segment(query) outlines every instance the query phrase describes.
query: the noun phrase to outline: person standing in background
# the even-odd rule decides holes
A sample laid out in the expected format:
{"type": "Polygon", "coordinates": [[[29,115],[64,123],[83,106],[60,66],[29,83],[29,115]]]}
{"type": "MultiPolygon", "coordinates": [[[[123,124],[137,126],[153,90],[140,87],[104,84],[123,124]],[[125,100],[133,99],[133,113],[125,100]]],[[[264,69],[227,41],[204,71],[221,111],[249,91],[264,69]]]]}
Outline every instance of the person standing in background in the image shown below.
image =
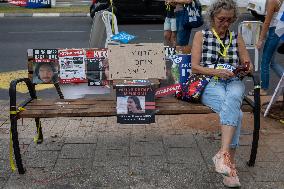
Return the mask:
{"type": "Polygon", "coordinates": [[[187,14],[187,11],[185,7],[188,4],[192,2],[192,0],[168,0],[168,2],[176,3],[175,13],[176,21],[177,37],[176,42],[177,49],[178,51],[180,45],[180,50],[183,50],[185,46],[187,46],[189,42],[191,32],[191,28],[187,29],[186,30],[183,26],[183,22],[184,14],[187,14]]]}
{"type": "Polygon", "coordinates": [[[170,0],[166,0],[165,2],[166,14],[164,24],[164,45],[172,47],[175,47],[176,45],[176,20],[174,11],[175,7],[175,3],[171,2],[168,1],[170,0]]]}
{"type": "MultiPolygon", "coordinates": [[[[279,42],[280,38],[275,32],[276,26],[278,21],[276,17],[283,1],[284,0],[267,0],[266,6],[267,4],[266,11],[267,13],[265,18],[258,42],[257,42],[256,46],[259,50],[262,46],[264,41],[265,41],[263,49],[263,52],[261,62],[261,86],[260,95],[268,95],[269,82],[270,76],[270,64],[274,53],[276,49],[279,42]]],[[[248,94],[253,95],[253,91],[248,94]]]]}

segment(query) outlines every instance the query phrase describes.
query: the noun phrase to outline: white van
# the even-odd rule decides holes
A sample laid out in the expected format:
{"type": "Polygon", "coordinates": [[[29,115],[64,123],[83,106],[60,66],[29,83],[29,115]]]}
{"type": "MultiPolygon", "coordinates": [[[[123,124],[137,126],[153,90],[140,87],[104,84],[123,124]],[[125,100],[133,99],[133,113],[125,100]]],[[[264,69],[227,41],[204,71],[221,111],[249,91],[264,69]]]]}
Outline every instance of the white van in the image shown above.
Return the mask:
{"type": "Polygon", "coordinates": [[[253,15],[258,18],[263,19],[266,14],[266,6],[267,0],[249,0],[248,3],[248,9],[252,14],[253,15]]]}

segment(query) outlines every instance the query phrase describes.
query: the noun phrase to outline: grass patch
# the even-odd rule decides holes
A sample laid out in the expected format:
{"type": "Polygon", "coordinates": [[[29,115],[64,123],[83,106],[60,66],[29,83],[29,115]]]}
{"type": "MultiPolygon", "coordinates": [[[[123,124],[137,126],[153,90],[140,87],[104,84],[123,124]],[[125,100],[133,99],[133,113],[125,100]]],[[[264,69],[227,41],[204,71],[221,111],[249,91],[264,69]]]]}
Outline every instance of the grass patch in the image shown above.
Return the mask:
{"type": "Polygon", "coordinates": [[[89,11],[89,6],[79,6],[61,7],[43,8],[38,8],[34,9],[30,8],[11,6],[7,7],[0,7],[0,13],[88,13],[89,11]]]}

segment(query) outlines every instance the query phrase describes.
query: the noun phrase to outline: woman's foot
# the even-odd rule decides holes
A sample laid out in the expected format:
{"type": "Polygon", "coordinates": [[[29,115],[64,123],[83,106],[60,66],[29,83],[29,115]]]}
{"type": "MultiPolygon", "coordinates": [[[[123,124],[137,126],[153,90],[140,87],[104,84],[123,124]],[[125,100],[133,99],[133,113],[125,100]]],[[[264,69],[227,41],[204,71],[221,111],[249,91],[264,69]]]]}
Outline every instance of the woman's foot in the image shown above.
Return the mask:
{"type": "Polygon", "coordinates": [[[234,188],[242,186],[241,185],[241,184],[239,180],[239,177],[238,177],[236,169],[235,164],[232,164],[231,168],[231,172],[230,172],[229,176],[223,176],[223,183],[226,187],[230,187],[234,188]]]}
{"type": "Polygon", "coordinates": [[[229,176],[232,171],[231,169],[231,165],[230,156],[229,152],[218,152],[212,159],[214,163],[215,167],[215,171],[226,176],[229,176]]]}

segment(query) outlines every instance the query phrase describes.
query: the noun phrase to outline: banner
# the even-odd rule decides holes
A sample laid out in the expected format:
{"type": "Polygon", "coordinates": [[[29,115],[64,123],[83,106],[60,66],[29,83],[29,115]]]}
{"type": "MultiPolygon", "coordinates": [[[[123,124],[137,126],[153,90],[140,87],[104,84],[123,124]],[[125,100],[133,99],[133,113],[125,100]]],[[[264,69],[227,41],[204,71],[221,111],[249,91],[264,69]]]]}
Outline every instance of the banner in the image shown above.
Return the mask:
{"type": "Polygon", "coordinates": [[[29,8],[51,8],[51,0],[27,0],[27,4],[26,7],[29,8]]]}
{"type": "Polygon", "coordinates": [[[17,6],[26,7],[27,3],[27,0],[8,0],[8,4],[9,3],[17,6]]]}
{"type": "Polygon", "coordinates": [[[51,0],[8,0],[8,3],[18,6],[30,8],[51,8],[51,0]]]}

